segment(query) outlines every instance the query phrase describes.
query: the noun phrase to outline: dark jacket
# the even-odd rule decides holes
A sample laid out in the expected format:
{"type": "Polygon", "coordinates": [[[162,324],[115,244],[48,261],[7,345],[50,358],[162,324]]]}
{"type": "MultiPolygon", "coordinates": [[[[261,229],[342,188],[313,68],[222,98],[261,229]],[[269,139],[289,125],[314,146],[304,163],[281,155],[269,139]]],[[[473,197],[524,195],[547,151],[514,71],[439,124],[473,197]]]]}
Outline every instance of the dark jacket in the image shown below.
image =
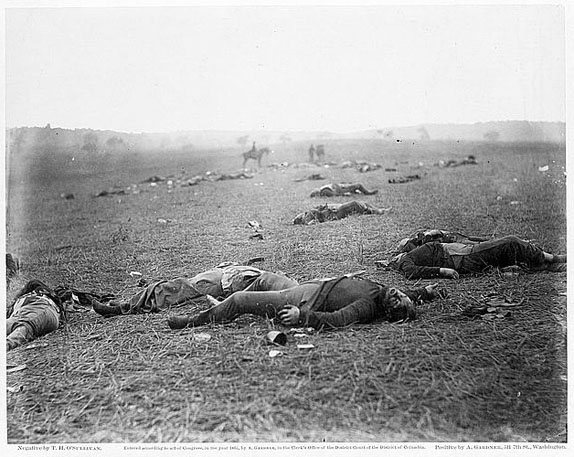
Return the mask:
{"type": "MultiPolygon", "coordinates": [[[[333,327],[344,327],[356,323],[371,323],[380,318],[391,320],[398,320],[408,317],[414,317],[414,315],[395,315],[386,301],[386,297],[389,287],[365,279],[342,277],[335,279],[322,281],[322,285],[312,298],[300,310],[300,324],[314,328],[333,327]]],[[[403,291],[413,301],[413,305],[419,301],[432,299],[424,287],[403,291]]]]}

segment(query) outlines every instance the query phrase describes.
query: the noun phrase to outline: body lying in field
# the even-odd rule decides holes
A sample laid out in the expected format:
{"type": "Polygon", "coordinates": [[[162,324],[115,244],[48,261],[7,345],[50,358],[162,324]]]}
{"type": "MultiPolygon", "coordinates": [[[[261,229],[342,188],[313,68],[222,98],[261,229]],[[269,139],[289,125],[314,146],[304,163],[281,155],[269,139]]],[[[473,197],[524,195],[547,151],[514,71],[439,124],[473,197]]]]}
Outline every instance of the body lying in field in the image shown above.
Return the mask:
{"type": "Polygon", "coordinates": [[[294,218],[293,223],[297,225],[308,225],[342,219],[351,215],[376,214],[384,214],[392,208],[378,208],[368,203],[356,201],[352,201],[340,204],[322,204],[307,211],[299,214],[294,218]]]}
{"type": "Polygon", "coordinates": [[[390,260],[389,265],[410,279],[443,277],[457,279],[459,274],[480,273],[492,268],[502,268],[515,265],[524,266],[529,270],[566,271],[566,255],[553,255],[530,243],[515,236],[505,237],[477,242],[453,242],[445,243],[438,241],[425,243],[407,252],[402,252],[390,260]]]}
{"type": "Polygon", "coordinates": [[[277,290],[295,286],[298,282],[283,274],[269,272],[250,266],[240,265],[232,263],[223,263],[214,268],[198,274],[190,278],[186,277],[157,281],[149,285],[144,289],[136,294],[127,302],[104,304],[94,300],[92,302],[94,310],[100,315],[121,315],[159,312],[177,306],[182,306],[207,295],[224,298],[237,291],[246,290],[260,291],[265,290],[277,290]]]}
{"type": "Polygon", "coordinates": [[[420,175],[416,174],[414,175],[401,176],[397,177],[388,179],[388,182],[392,184],[398,184],[412,182],[412,181],[421,179],[420,175]]]}
{"type": "Polygon", "coordinates": [[[345,161],[340,164],[341,168],[354,168],[360,172],[363,173],[376,170],[382,167],[382,165],[361,160],[358,161],[354,160],[348,160],[350,161],[345,161]]]}
{"type": "Polygon", "coordinates": [[[345,196],[349,196],[355,194],[372,195],[376,194],[379,190],[369,190],[360,183],[332,183],[323,186],[319,188],[312,191],[310,195],[312,197],[322,197],[345,196]]]}
{"type": "Polygon", "coordinates": [[[50,287],[38,280],[30,280],[17,295],[12,305],[7,309],[6,330],[6,350],[8,351],[25,343],[56,330],[65,316],[64,310],[58,297],[50,287]]]}
{"type": "Polygon", "coordinates": [[[474,155],[470,155],[460,161],[455,159],[450,159],[446,161],[443,160],[439,161],[437,165],[440,167],[456,167],[466,165],[476,165],[478,164],[474,155]]]}
{"type": "Polygon", "coordinates": [[[168,325],[173,329],[180,329],[189,326],[194,327],[208,324],[229,322],[244,314],[250,314],[272,318],[278,317],[283,325],[311,327],[317,329],[340,328],[355,324],[366,324],[381,319],[391,322],[403,321],[416,318],[415,305],[422,301],[429,301],[437,297],[436,284],[402,291],[369,280],[347,276],[331,279],[312,280],[290,288],[266,292],[246,291],[237,292],[220,302],[214,299],[210,299],[214,307],[191,316],[173,316],[168,319],[168,325]]]}

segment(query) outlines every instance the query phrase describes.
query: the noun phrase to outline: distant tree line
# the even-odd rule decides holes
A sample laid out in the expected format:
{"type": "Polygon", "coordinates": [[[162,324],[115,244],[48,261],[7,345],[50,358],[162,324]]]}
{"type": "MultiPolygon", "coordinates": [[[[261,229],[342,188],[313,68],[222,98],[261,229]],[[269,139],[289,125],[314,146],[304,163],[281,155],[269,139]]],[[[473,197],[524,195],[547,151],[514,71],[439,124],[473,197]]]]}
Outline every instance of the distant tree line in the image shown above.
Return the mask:
{"type": "Polygon", "coordinates": [[[110,131],[103,131],[88,129],[70,129],[52,128],[49,123],[44,127],[23,127],[8,129],[6,137],[6,147],[11,153],[16,154],[31,152],[36,152],[40,149],[47,149],[61,150],[70,152],[79,151],[89,154],[110,153],[138,150],[193,150],[194,147],[188,135],[184,134],[171,135],[131,133],[125,133],[110,131]]]}
{"type": "MultiPolygon", "coordinates": [[[[215,149],[239,147],[243,148],[250,147],[252,142],[256,141],[258,147],[278,143],[285,145],[289,143],[344,139],[352,138],[347,134],[339,134],[322,131],[307,132],[265,131],[244,132],[240,131],[184,131],[169,133],[130,133],[105,130],[54,128],[49,123],[44,127],[20,127],[7,130],[6,141],[6,149],[14,154],[35,152],[39,149],[62,150],[73,153],[80,152],[88,154],[113,153],[127,151],[172,151],[191,152],[199,148],[210,148],[215,149]]],[[[537,142],[565,142],[565,122],[496,121],[471,124],[429,124],[406,127],[385,128],[353,132],[353,139],[377,139],[392,142],[408,139],[419,141],[453,140],[500,142],[504,141],[537,142]]]]}

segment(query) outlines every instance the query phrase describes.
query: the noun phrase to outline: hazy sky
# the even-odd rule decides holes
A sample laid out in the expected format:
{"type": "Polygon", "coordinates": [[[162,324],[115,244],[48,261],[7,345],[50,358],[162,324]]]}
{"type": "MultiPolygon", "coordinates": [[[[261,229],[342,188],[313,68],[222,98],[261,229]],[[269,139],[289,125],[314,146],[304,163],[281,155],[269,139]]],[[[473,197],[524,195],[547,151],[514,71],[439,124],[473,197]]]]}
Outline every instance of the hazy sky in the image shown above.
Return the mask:
{"type": "Polygon", "coordinates": [[[565,73],[564,12],[562,6],[542,5],[500,6],[453,6],[207,7],[6,9],[6,126],[43,126],[49,123],[54,127],[108,129],[132,132],[150,132],[205,129],[329,130],[338,132],[424,123],[468,123],[492,120],[565,120],[565,73]]]}

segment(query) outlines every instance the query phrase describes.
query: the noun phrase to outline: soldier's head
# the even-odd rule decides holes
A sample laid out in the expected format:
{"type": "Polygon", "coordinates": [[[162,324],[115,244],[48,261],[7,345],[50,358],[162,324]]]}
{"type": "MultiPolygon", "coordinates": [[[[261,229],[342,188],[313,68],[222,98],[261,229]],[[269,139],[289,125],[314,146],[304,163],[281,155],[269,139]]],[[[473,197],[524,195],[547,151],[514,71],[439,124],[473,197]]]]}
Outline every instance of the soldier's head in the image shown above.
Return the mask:
{"type": "Polygon", "coordinates": [[[444,236],[444,232],[440,230],[436,229],[432,229],[434,230],[430,230],[423,232],[422,237],[422,243],[420,244],[424,244],[435,241],[442,241],[442,240],[444,236]]]}
{"type": "Polygon", "coordinates": [[[321,221],[321,213],[317,209],[313,209],[302,213],[300,213],[294,218],[293,223],[299,225],[308,225],[316,223],[321,221]]]}
{"type": "Polygon", "coordinates": [[[416,318],[416,310],[415,305],[408,296],[397,288],[391,288],[386,292],[387,316],[388,322],[394,322],[408,320],[412,320],[416,318]]]}
{"type": "Polygon", "coordinates": [[[394,247],[393,252],[397,254],[409,252],[414,249],[420,245],[417,238],[404,238],[394,247]]]}
{"type": "Polygon", "coordinates": [[[294,218],[293,223],[296,225],[301,225],[305,224],[305,213],[300,213],[294,218]]]}

